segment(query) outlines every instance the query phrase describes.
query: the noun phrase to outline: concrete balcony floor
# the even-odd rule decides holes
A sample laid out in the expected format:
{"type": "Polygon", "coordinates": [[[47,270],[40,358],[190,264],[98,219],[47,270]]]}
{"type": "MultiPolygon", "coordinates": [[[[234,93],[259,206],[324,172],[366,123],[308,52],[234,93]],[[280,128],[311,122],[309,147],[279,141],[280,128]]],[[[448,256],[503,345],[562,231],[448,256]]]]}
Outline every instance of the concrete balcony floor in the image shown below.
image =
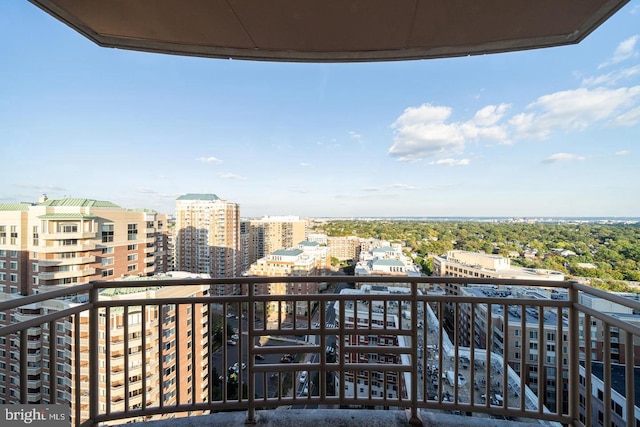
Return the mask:
{"type": "MultiPolygon", "coordinates": [[[[249,426],[272,427],[317,427],[321,426],[342,427],[410,427],[409,416],[409,411],[391,410],[337,409],[277,409],[256,411],[256,423],[247,425],[247,411],[229,412],[222,412],[214,414],[145,422],[132,424],[141,427],[201,427],[205,426],[228,427],[245,427],[249,426]]],[[[487,427],[515,427],[526,427],[541,426],[537,423],[517,422],[481,417],[471,417],[421,410],[420,415],[425,427],[449,427],[454,426],[487,427]]]]}

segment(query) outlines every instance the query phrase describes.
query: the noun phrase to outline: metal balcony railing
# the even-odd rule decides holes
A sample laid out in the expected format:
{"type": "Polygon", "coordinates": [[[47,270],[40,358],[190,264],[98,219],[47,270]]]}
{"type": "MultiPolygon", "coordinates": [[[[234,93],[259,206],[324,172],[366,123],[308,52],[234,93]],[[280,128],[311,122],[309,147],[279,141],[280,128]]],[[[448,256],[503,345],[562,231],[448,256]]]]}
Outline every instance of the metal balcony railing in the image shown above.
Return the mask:
{"type": "Polygon", "coordinates": [[[256,411],[288,406],[323,405],[338,408],[360,407],[407,410],[412,424],[421,425],[420,411],[452,411],[474,417],[500,417],[544,424],[562,424],[590,426],[594,424],[635,426],[640,414],[635,405],[635,366],[640,360],[640,328],[581,303],[581,295],[605,299],[631,311],[640,311],[640,302],[571,282],[441,277],[384,277],[322,276],[314,277],[247,277],[228,279],[146,280],[90,283],[0,302],[0,312],[12,313],[28,304],[54,302],[46,314],[0,328],[4,343],[17,343],[19,384],[7,386],[6,403],[34,403],[34,378],[41,378],[40,403],[70,405],[73,425],[82,426],[168,417],[178,413],[200,414],[245,410],[248,423],[255,421],[256,411]],[[263,295],[258,292],[272,283],[321,283],[340,284],[346,282],[362,289],[338,293],[282,295],[263,295]],[[163,287],[186,289],[185,285],[199,285],[208,292],[148,300],[129,290],[130,300],[101,298],[104,289],[163,287]],[[39,327],[49,343],[35,372],[29,357],[29,329],[39,327]],[[484,293],[445,295],[431,290],[446,283],[482,289],[484,293]],[[516,289],[550,290],[567,298],[542,298],[520,297],[516,289]],[[221,285],[243,290],[239,294],[218,296],[221,285]],[[594,345],[593,324],[598,324],[603,336],[599,345],[594,345]],[[616,371],[622,371],[623,390],[614,387],[616,371]],[[497,288],[514,291],[512,296],[490,292],[497,288]],[[612,333],[620,338],[612,352],[612,333]],[[136,339],[115,342],[134,333],[136,339]],[[117,349],[122,358],[109,358],[117,349]]]}

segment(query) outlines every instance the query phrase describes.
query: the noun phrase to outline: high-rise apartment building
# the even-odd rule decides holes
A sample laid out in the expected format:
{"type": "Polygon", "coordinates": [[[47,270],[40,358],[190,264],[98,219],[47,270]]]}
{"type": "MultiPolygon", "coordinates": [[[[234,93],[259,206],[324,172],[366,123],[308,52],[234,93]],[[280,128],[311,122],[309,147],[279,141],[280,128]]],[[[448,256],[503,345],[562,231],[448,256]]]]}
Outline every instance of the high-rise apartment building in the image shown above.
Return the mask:
{"type": "Polygon", "coordinates": [[[264,257],[279,249],[290,248],[302,241],[305,241],[306,227],[306,222],[296,216],[266,216],[260,219],[252,219],[244,221],[245,231],[248,235],[247,240],[248,267],[259,259],[264,257]]]}
{"type": "MultiPolygon", "coordinates": [[[[520,279],[537,280],[548,280],[563,281],[566,277],[560,272],[542,269],[534,269],[512,266],[509,259],[498,255],[494,255],[458,250],[447,251],[445,256],[437,256],[433,257],[434,265],[434,276],[441,276],[488,278],[520,279]]],[[[445,290],[447,294],[454,295],[459,295],[459,286],[456,284],[445,284],[445,290]]]]}
{"type": "MultiPolygon", "coordinates": [[[[241,275],[243,267],[243,259],[240,235],[240,208],[238,204],[223,200],[214,194],[187,194],[179,197],[176,201],[175,248],[175,268],[179,271],[208,274],[213,278],[237,277],[241,275]]],[[[235,293],[241,289],[234,289],[232,284],[216,290],[221,294],[235,293]]]]}
{"type": "MultiPolygon", "coordinates": [[[[336,340],[336,353],[348,363],[373,363],[395,365],[411,365],[409,355],[390,352],[354,352],[345,350],[345,346],[367,346],[398,347],[411,348],[411,340],[405,335],[393,333],[377,333],[375,329],[399,329],[402,320],[398,308],[385,310],[371,310],[369,306],[381,306],[387,303],[380,301],[357,301],[357,295],[370,294],[387,295],[391,293],[401,294],[411,292],[406,288],[391,287],[376,285],[364,285],[359,289],[342,289],[341,294],[351,295],[355,298],[353,302],[348,302],[344,310],[344,318],[340,318],[339,305],[334,305],[336,317],[343,327],[350,329],[355,328],[373,329],[361,335],[344,335],[344,341],[336,340]]],[[[373,372],[370,377],[366,371],[349,371],[345,373],[343,388],[347,397],[361,396],[369,396],[387,398],[408,398],[411,383],[411,379],[409,375],[393,371],[373,372]]]]}
{"type": "Polygon", "coordinates": [[[65,286],[97,280],[117,279],[127,276],[147,276],[167,271],[167,249],[166,216],[152,211],[124,209],[110,202],[87,199],[48,199],[44,196],[38,203],[0,204],[0,294],[27,294],[46,291],[46,286],[65,286]]]}
{"type": "MultiPolygon", "coordinates": [[[[171,304],[155,305],[151,302],[157,298],[169,298],[202,297],[208,293],[208,285],[186,285],[177,287],[113,288],[103,290],[98,298],[102,301],[115,301],[121,299],[147,300],[148,304],[129,307],[126,313],[120,306],[109,310],[109,317],[103,316],[98,327],[99,341],[98,363],[99,367],[99,393],[98,402],[101,412],[123,410],[164,405],[186,404],[206,400],[208,395],[208,382],[203,378],[208,371],[209,355],[207,343],[201,344],[201,337],[208,332],[208,310],[205,304],[196,304],[192,306],[171,304]]],[[[80,317],[80,360],[72,359],[69,367],[71,374],[71,396],[81,392],[88,380],[89,370],[88,338],[89,326],[88,312],[83,312],[80,317]],[[75,391],[75,376],[79,372],[81,390],[75,391]]],[[[88,396],[84,394],[80,398],[81,419],[88,418],[88,396]]],[[[170,276],[158,276],[159,279],[170,279],[170,276]]],[[[76,402],[71,400],[72,414],[76,402]]],[[[70,354],[74,354],[74,338],[70,354]]],[[[154,416],[150,420],[164,417],[154,416]]]]}
{"type": "MultiPolygon", "coordinates": [[[[321,246],[314,242],[303,241],[291,248],[277,250],[253,263],[247,274],[253,276],[266,276],[270,277],[287,276],[314,276],[325,275],[330,272],[330,264],[329,247],[321,246]]],[[[294,304],[286,299],[286,295],[314,294],[319,292],[318,282],[304,282],[298,283],[290,282],[282,283],[267,283],[254,285],[255,295],[269,295],[274,296],[271,306],[273,313],[277,312],[279,299],[284,306],[281,310],[280,316],[294,313],[294,304]]],[[[295,314],[302,316],[309,310],[305,303],[299,303],[296,307],[295,314]]]]}
{"type": "MultiPolygon", "coordinates": [[[[63,286],[67,287],[95,280],[119,279],[129,276],[149,276],[167,270],[167,253],[166,216],[152,211],[124,209],[110,202],[75,198],[49,199],[42,197],[38,203],[0,204],[0,300],[6,300],[23,295],[46,292],[63,286]]],[[[28,328],[28,403],[48,403],[53,392],[59,402],[73,402],[72,378],[72,346],[73,316],[67,321],[58,323],[55,333],[43,327],[28,328]],[[59,379],[55,390],[51,390],[41,368],[49,364],[56,367],[59,379]],[[49,348],[54,345],[58,360],[49,360],[49,348]]],[[[19,391],[11,379],[18,374],[19,362],[14,339],[0,341],[0,379],[4,379],[0,388],[0,403],[18,402],[19,391]]],[[[52,299],[45,303],[31,304],[18,309],[12,313],[0,313],[0,326],[31,319],[66,308],[73,302],[52,299]]]]}

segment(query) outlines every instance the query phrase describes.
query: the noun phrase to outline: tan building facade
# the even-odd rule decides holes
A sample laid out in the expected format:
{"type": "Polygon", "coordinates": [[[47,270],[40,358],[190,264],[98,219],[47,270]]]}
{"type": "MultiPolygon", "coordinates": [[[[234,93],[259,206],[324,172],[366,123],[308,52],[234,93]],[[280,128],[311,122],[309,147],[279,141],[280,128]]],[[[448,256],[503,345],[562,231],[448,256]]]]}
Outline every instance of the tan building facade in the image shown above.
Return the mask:
{"type": "MultiPolygon", "coordinates": [[[[175,270],[195,273],[208,274],[213,278],[239,277],[243,270],[243,254],[240,236],[240,206],[235,203],[228,202],[219,198],[214,194],[186,194],[176,199],[176,214],[174,248],[175,254],[175,270]]],[[[239,286],[229,285],[220,287],[215,291],[221,294],[232,294],[240,291],[239,286]]]]}
{"type": "MultiPolygon", "coordinates": [[[[128,277],[149,276],[167,271],[167,249],[166,216],[153,211],[124,209],[110,202],[87,199],[49,199],[42,197],[38,203],[0,204],[0,301],[75,285],[95,280],[110,280],[128,277]]],[[[72,320],[58,323],[54,339],[45,328],[29,328],[28,333],[28,387],[27,398],[29,403],[47,403],[55,392],[59,402],[72,402],[74,397],[71,380],[72,364],[76,362],[72,348],[72,320]],[[56,365],[59,379],[55,390],[51,390],[46,377],[41,368],[47,364],[56,365]],[[55,345],[57,360],[49,360],[49,345],[55,345]]],[[[18,373],[18,356],[12,339],[4,340],[0,345],[0,403],[18,402],[19,392],[10,379],[18,373]]],[[[74,301],[53,300],[22,307],[14,313],[0,313],[0,326],[31,319],[66,308],[74,301]]]]}
{"type": "MultiPolygon", "coordinates": [[[[279,277],[284,276],[316,276],[328,274],[330,270],[330,256],[328,247],[320,246],[316,243],[303,241],[295,247],[287,249],[280,249],[253,263],[247,274],[253,276],[279,277]]],[[[271,303],[272,313],[278,312],[278,301],[280,301],[280,316],[283,317],[294,312],[293,304],[286,300],[286,295],[307,294],[313,294],[319,291],[318,282],[302,282],[298,283],[288,282],[260,284],[254,285],[255,295],[263,295],[282,296],[282,299],[274,299],[271,303]]],[[[304,316],[308,309],[307,304],[299,304],[294,311],[296,315],[304,316]]]]}
{"type": "Polygon", "coordinates": [[[296,216],[267,216],[260,219],[252,219],[243,221],[247,238],[247,249],[248,267],[259,259],[264,257],[279,249],[283,249],[292,247],[298,243],[305,240],[306,228],[306,221],[303,220],[296,216]]]}

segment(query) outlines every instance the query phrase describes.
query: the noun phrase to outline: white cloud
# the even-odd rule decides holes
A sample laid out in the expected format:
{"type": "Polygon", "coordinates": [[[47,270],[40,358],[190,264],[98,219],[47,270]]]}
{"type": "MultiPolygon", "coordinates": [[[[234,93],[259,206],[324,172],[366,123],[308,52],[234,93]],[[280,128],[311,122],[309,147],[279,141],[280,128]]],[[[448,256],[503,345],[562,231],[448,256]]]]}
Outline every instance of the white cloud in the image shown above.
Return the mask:
{"type": "Polygon", "coordinates": [[[35,191],[46,192],[48,191],[59,192],[68,190],[66,188],[53,185],[50,184],[40,185],[18,184],[16,184],[15,187],[24,189],[37,190],[35,191]]]}
{"type": "Polygon", "coordinates": [[[499,122],[503,117],[509,107],[509,104],[501,104],[497,106],[493,105],[488,105],[477,111],[474,117],[470,122],[478,126],[492,126],[499,122]]]}
{"type": "Polygon", "coordinates": [[[306,167],[311,165],[309,164],[311,163],[302,162],[301,161],[300,166],[306,167]]]}
{"type": "Polygon", "coordinates": [[[289,191],[297,193],[305,194],[309,192],[309,190],[305,188],[299,187],[292,187],[288,189],[290,190],[289,191]]]}
{"type": "Polygon", "coordinates": [[[364,191],[370,192],[373,191],[379,191],[382,189],[379,187],[365,187],[361,190],[364,191]]]}
{"type": "Polygon", "coordinates": [[[542,163],[547,163],[547,164],[560,162],[571,161],[584,160],[585,157],[571,153],[555,153],[542,160],[542,163]]]}
{"type": "Polygon", "coordinates": [[[488,139],[495,140],[501,143],[509,143],[507,129],[498,123],[503,117],[509,106],[505,104],[486,106],[478,111],[471,120],[464,122],[458,122],[446,123],[452,113],[452,109],[448,107],[424,104],[419,107],[408,107],[403,113],[391,126],[394,130],[394,141],[387,153],[399,161],[409,161],[438,156],[448,156],[463,153],[466,141],[480,139],[488,139]]]}
{"type": "Polygon", "coordinates": [[[224,179],[228,179],[243,180],[247,179],[246,177],[238,175],[233,173],[226,172],[222,172],[218,174],[218,177],[224,179]]]}
{"type": "Polygon", "coordinates": [[[631,151],[627,150],[623,150],[613,153],[617,156],[626,156],[631,154],[631,151]]]}
{"type": "Polygon", "coordinates": [[[614,126],[632,126],[640,124],[640,106],[630,110],[618,116],[612,120],[610,124],[614,126]]]}
{"type": "Polygon", "coordinates": [[[635,48],[636,44],[640,38],[639,34],[631,37],[619,43],[619,44],[614,52],[612,57],[598,66],[599,69],[604,67],[618,63],[637,55],[635,48]]]}
{"type": "Polygon", "coordinates": [[[634,105],[640,98],[640,86],[614,89],[599,88],[595,89],[580,88],[573,90],[562,91],[542,96],[526,107],[530,110],[535,110],[531,113],[520,113],[511,118],[509,123],[513,128],[516,138],[529,138],[542,139],[547,138],[555,129],[574,129],[583,130],[597,121],[614,120],[610,123],[615,125],[616,115],[624,114],[624,110],[634,105]]]}
{"type": "Polygon", "coordinates": [[[223,162],[223,161],[215,157],[211,156],[212,157],[200,157],[195,160],[205,163],[214,163],[218,164],[223,162]]]}
{"type": "Polygon", "coordinates": [[[430,164],[437,165],[458,166],[465,166],[470,164],[470,159],[464,158],[466,159],[459,159],[447,158],[445,159],[440,159],[436,161],[430,162],[430,164]]]}
{"type": "Polygon", "coordinates": [[[399,184],[393,184],[389,185],[389,188],[395,188],[407,190],[417,190],[420,188],[410,185],[406,184],[402,184],[398,183],[399,184]]]}
{"type": "Polygon", "coordinates": [[[356,140],[360,140],[361,138],[361,134],[359,134],[353,131],[349,131],[348,133],[350,137],[356,140]]]}
{"type": "Polygon", "coordinates": [[[146,188],[139,188],[136,190],[140,193],[149,194],[156,194],[157,192],[153,190],[146,188]]]}
{"type": "Polygon", "coordinates": [[[608,85],[610,86],[616,84],[621,80],[625,80],[633,78],[638,75],[640,75],[640,65],[636,65],[631,67],[626,68],[595,77],[585,78],[581,81],[583,86],[597,86],[608,85]]]}

